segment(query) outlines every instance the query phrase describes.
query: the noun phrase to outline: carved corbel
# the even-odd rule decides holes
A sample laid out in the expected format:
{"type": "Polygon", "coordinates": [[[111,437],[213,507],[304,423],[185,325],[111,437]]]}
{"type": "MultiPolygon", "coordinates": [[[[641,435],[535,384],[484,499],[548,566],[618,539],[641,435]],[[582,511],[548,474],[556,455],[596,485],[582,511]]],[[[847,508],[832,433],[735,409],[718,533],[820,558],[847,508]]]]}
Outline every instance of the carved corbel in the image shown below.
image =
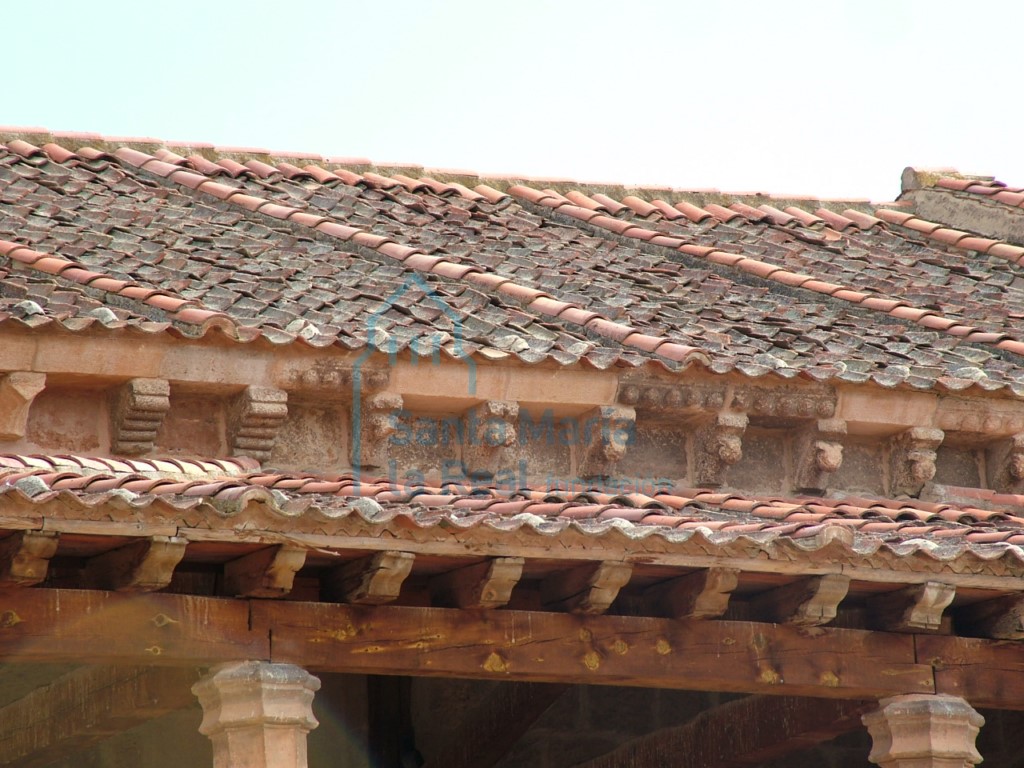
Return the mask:
{"type": "Polygon", "coordinates": [[[694,436],[694,459],[695,481],[698,486],[718,487],[724,484],[726,472],[729,467],[739,462],[742,457],[742,437],[748,423],[748,416],[742,413],[722,412],[717,415],[714,420],[698,429],[694,436]]]}
{"type": "Polygon", "coordinates": [[[847,433],[847,423],[840,419],[820,419],[815,424],[802,429],[797,435],[794,452],[795,460],[796,490],[802,492],[819,493],[825,491],[830,476],[840,468],[843,456],[843,447],[840,441],[847,433]]]}
{"type": "Polygon", "coordinates": [[[635,439],[635,408],[620,406],[603,406],[594,409],[579,418],[579,474],[583,477],[599,477],[611,474],[613,465],[624,457],[627,449],[635,439]]]}
{"type": "Polygon", "coordinates": [[[986,456],[986,461],[989,487],[1006,493],[1020,493],[1024,488],[1024,433],[1018,433],[1005,440],[1001,440],[989,447],[986,456]]]}
{"type": "Polygon", "coordinates": [[[915,427],[895,436],[890,445],[890,494],[897,495],[918,496],[924,487],[935,475],[936,450],[944,438],[944,433],[940,429],[915,427]]]}
{"type": "Polygon", "coordinates": [[[168,381],[164,379],[137,378],[126,382],[115,392],[112,413],[111,449],[113,453],[123,455],[141,455],[152,451],[157,434],[170,407],[170,389],[168,381]]]}
{"type": "Polygon", "coordinates": [[[512,465],[509,454],[518,441],[517,423],[520,405],[514,401],[487,401],[471,408],[463,415],[462,432],[463,467],[466,475],[471,477],[480,475],[493,476],[500,468],[512,465]]]}
{"type": "Polygon", "coordinates": [[[262,462],[269,459],[277,436],[287,417],[287,392],[272,388],[249,386],[234,401],[229,419],[229,440],[232,450],[232,455],[250,457],[262,462]]]}
{"type": "Polygon", "coordinates": [[[139,540],[91,558],[83,571],[83,582],[95,588],[129,592],[148,592],[163,589],[170,584],[174,570],[184,556],[187,544],[187,539],[173,536],[158,535],[139,540]]]}
{"type": "Polygon", "coordinates": [[[401,395],[390,393],[379,393],[362,399],[357,405],[353,417],[353,428],[351,454],[352,466],[371,467],[383,467],[387,465],[391,438],[397,432],[400,415],[403,407],[403,399],[401,395]]]}
{"type": "Polygon", "coordinates": [[[14,440],[23,438],[30,409],[35,398],[45,387],[46,374],[30,372],[13,372],[0,377],[0,440],[14,440]]]}

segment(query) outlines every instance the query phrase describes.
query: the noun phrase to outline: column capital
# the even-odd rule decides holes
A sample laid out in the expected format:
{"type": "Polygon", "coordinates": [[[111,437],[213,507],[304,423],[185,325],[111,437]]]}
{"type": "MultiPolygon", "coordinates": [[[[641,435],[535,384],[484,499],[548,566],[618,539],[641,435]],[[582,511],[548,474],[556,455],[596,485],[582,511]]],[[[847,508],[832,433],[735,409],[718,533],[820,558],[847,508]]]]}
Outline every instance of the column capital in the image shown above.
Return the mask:
{"type": "Polygon", "coordinates": [[[306,768],[306,734],[318,725],[312,711],[313,696],[320,686],[320,681],[298,666],[257,661],[228,662],[217,666],[191,688],[203,708],[204,716],[199,731],[213,740],[215,768],[306,768]]]}
{"type": "Polygon", "coordinates": [[[873,747],[868,760],[885,768],[970,768],[983,760],[975,747],[975,739],[985,719],[963,699],[949,695],[910,694],[882,699],[877,710],[864,715],[862,719],[873,740],[873,747]]]}

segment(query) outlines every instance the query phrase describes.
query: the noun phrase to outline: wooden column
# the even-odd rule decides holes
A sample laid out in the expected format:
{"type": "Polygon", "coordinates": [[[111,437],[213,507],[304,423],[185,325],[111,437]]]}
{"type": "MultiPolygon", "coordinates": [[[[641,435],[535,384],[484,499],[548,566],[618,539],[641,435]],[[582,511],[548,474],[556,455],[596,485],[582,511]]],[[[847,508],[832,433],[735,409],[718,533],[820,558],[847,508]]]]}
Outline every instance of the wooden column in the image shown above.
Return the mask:
{"type": "Polygon", "coordinates": [[[244,661],[222,664],[211,669],[208,675],[192,687],[205,712],[200,731],[213,741],[214,768],[307,768],[306,734],[319,724],[312,713],[313,694],[321,687],[319,680],[299,667],[289,664],[277,664],[258,661],[244,661]]]}
{"type": "Polygon", "coordinates": [[[948,695],[911,694],[881,699],[879,709],[863,716],[863,721],[873,739],[873,747],[869,756],[870,761],[885,768],[971,768],[981,762],[982,758],[975,748],[975,739],[985,719],[962,698],[948,695]]]}

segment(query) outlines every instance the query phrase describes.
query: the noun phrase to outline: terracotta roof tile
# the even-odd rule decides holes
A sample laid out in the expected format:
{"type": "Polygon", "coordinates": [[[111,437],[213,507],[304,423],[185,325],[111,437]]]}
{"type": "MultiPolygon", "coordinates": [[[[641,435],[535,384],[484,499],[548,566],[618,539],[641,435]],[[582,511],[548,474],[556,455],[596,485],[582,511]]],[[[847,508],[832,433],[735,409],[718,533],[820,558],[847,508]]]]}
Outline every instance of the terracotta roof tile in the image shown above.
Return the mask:
{"type": "MultiPolygon", "coordinates": [[[[76,305],[68,313],[42,299],[42,314],[10,320],[37,325],[71,321],[104,304],[103,291],[138,303],[129,309],[110,303],[119,323],[192,329],[193,336],[215,327],[240,339],[263,333],[294,339],[281,317],[299,318],[324,332],[316,339],[349,347],[367,343],[362,321],[377,305],[360,296],[386,297],[397,276],[416,272],[473,327],[482,312],[486,327],[514,337],[521,300],[538,319],[558,325],[561,340],[547,350],[556,359],[574,364],[585,346],[601,366],[616,358],[715,363],[715,370],[741,370],[751,375],[791,370],[828,378],[853,360],[871,376],[907,362],[906,353],[887,359],[885,350],[916,325],[910,355],[934,373],[913,379],[913,386],[940,386],[965,364],[956,347],[936,347],[927,332],[945,333],[974,346],[971,363],[986,375],[986,384],[1016,384],[1024,375],[999,352],[1018,354],[1016,316],[1024,302],[1005,261],[1024,255],[1007,244],[942,231],[924,246],[902,211],[811,213],[798,206],[729,204],[746,215],[710,201],[699,205],[661,191],[655,201],[564,189],[538,190],[524,184],[505,192],[489,187],[348,170],[224,158],[217,162],[156,149],[152,156],[128,146],[116,156],[89,149],[65,150],[48,140],[43,149],[0,150],[0,191],[16,188],[27,203],[0,201],[0,237],[7,236],[7,259],[29,265],[43,258],[49,271],[10,267],[5,278],[28,293],[52,280],[65,281],[76,305]],[[136,221],[128,225],[134,243],[152,244],[172,233],[176,242],[161,260],[142,252],[111,251],[103,230],[107,211],[86,196],[111,195],[114,183],[102,175],[112,162],[120,175],[117,188],[136,221]],[[35,216],[29,229],[24,211],[60,210],[52,188],[70,182],[85,191],[64,224],[81,239],[69,246],[66,232],[57,237],[53,217],[35,216]],[[828,345],[778,345],[778,324],[789,323],[803,337],[835,326],[859,328],[828,345]],[[999,285],[1005,302],[982,301],[978,285],[999,285]],[[210,267],[225,277],[209,282],[210,267]],[[152,197],[153,184],[162,185],[160,198],[152,197]],[[100,298],[80,292],[86,283],[100,298]],[[570,307],[552,316],[558,301],[570,307]],[[310,309],[314,291],[321,303],[310,309]]],[[[426,338],[435,332],[429,321],[400,326],[426,338]]],[[[932,234],[944,228],[925,224],[918,227],[932,234]]],[[[0,314],[18,302],[2,299],[0,314]]],[[[471,340],[490,347],[486,333],[471,340]]]]}

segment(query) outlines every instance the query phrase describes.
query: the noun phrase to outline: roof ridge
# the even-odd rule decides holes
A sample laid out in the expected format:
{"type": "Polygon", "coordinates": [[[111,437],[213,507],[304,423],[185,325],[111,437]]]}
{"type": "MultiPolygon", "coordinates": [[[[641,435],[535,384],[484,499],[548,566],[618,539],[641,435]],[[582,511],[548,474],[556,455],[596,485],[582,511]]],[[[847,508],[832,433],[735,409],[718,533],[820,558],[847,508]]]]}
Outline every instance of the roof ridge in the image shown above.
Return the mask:
{"type": "Polygon", "coordinates": [[[124,148],[114,151],[117,158],[144,171],[247,210],[314,229],[326,235],[367,248],[399,262],[412,270],[470,283],[478,287],[497,292],[520,303],[528,310],[579,326],[595,334],[627,346],[681,363],[699,362],[710,366],[710,360],[705,352],[697,348],[679,343],[666,336],[645,334],[630,326],[623,325],[573,303],[561,301],[543,291],[520,284],[473,264],[468,265],[426,254],[421,250],[340,222],[331,217],[312,214],[295,207],[245,193],[240,189],[212,180],[204,174],[187,170],[137,150],[124,148]]]}
{"type": "MultiPolygon", "coordinates": [[[[723,266],[735,268],[754,276],[794,288],[806,289],[902,320],[908,321],[961,338],[970,343],[983,343],[1024,356],[1024,343],[1005,334],[987,333],[945,318],[938,312],[915,307],[905,300],[870,295],[861,291],[791,271],[758,259],[697,244],[650,229],[576,204],[552,190],[542,191],[520,185],[509,189],[513,195],[536,206],[542,211],[546,208],[622,237],[633,238],[723,266]]],[[[843,228],[869,229],[885,225],[886,219],[849,211],[851,218],[820,209],[816,214],[843,228]]],[[[750,211],[717,208],[707,213],[723,222],[739,216],[749,219],[750,211]]],[[[1006,246],[1018,250],[1024,256],[1024,248],[1006,246]]],[[[770,216],[766,213],[757,220],[770,216]]]]}
{"type": "Polygon", "coordinates": [[[272,165],[298,160],[317,165],[328,171],[345,170],[359,174],[377,173],[384,178],[394,178],[396,174],[411,178],[428,179],[436,183],[455,185],[470,189],[482,184],[502,193],[516,184],[539,184],[564,192],[582,187],[598,193],[621,196],[634,195],[647,200],[669,195],[680,200],[722,204],[745,199],[756,205],[776,203],[784,206],[813,204],[830,209],[852,206],[865,212],[874,204],[864,197],[847,199],[787,194],[779,195],[756,191],[733,191],[713,189],[684,189],[664,186],[526,176],[512,173],[506,174],[481,173],[473,170],[436,168],[406,163],[378,163],[366,158],[351,158],[323,156],[315,153],[280,151],[257,147],[221,147],[205,142],[173,142],[150,137],[115,137],[92,133],[50,131],[44,128],[0,126],[0,143],[8,144],[19,140],[38,147],[46,143],[52,143],[75,152],[85,146],[94,146],[111,154],[118,148],[130,148],[155,154],[160,149],[185,149],[212,162],[226,159],[238,162],[255,161],[272,165]]]}

